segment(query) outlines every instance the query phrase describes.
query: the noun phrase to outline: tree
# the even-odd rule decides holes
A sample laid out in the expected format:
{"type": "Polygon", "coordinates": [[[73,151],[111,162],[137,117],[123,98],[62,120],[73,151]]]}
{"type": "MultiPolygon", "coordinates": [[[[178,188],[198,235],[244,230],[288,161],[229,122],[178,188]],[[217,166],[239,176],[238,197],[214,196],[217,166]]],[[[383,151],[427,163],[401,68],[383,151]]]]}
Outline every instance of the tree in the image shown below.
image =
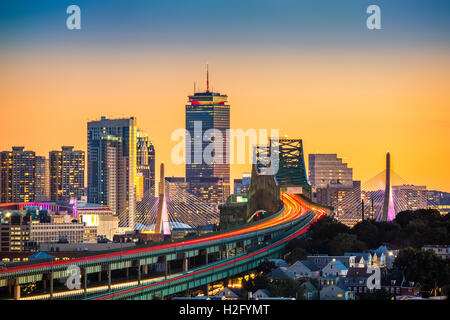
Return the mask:
{"type": "Polygon", "coordinates": [[[355,225],[351,230],[352,233],[356,235],[357,239],[363,242],[365,242],[366,246],[370,248],[373,248],[377,246],[379,242],[379,234],[377,226],[371,221],[365,220],[355,225]]]}
{"type": "Polygon", "coordinates": [[[367,248],[365,243],[357,239],[356,235],[344,233],[340,233],[335,236],[329,243],[329,253],[332,255],[342,255],[346,252],[358,252],[366,250],[367,248]]]}
{"type": "Polygon", "coordinates": [[[269,281],[266,276],[262,274],[263,275],[258,275],[253,279],[249,278],[248,280],[243,279],[242,282],[242,289],[248,292],[254,292],[260,289],[265,289],[269,286],[269,281]]]}
{"type": "Polygon", "coordinates": [[[270,282],[267,288],[273,297],[291,297],[299,299],[303,296],[304,291],[302,287],[300,286],[299,282],[289,277],[279,279],[275,279],[270,282]]]}
{"type": "Polygon", "coordinates": [[[308,253],[305,249],[301,248],[295,248],[292,250],[291,257],[291,261],[294,262],[304,260],[307,258],[308,253]]]}
{"type": "Polygon", "coordinates": [[[394,267],[402,269],[405,271],[405,276],[409,281],[413,281],[420,284],[423,290],[430,290],[439,287],[447,286],[450,282],[450,266],[449,262],[442,259],[432,250],[424,250],[411,248],[407,248],[400,251],[394,262],[394,267]]]}
{"type": "Polygon", "coordinates": [[[259,273],[269,273],[274,269],[276,268],[275,262],[266,260],[267,261],[262,262],[256,269],[256,272],[259,273]]]}

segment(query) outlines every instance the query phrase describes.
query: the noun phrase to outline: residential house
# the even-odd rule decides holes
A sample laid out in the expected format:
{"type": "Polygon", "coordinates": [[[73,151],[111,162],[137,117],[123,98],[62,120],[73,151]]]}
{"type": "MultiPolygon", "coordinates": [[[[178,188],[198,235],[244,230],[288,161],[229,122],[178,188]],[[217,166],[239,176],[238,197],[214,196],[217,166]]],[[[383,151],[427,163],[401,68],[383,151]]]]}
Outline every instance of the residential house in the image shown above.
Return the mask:
{"type": "Polygon", "coordinates": [[[236,288],[226,287],[224,288],[216,294],[215,295],[215,296],[222,297],[226,299],[235,300],[239,299],[241,296],[241,291],[238,289],[236,288]]]}
{"type": "Polygon", "coordinates": [[[408,281],[405,277],[403,270],[395,269],[389,274],[385,273],[382,277],[381,282],[381,287],[385,289],[390,293],[396,295],[418,295],[421,289],[420,284],[410,281],[408,281]]]}
{"type": "Polygon", "coordinates": [[[331,260],[322,270],[322,275],[326,277],[327,276],[340,276],[344,277],[347,275],[348,269],[341,261],[337,260],[331,260]]]}
{"type": "Polygon", "coordinates": [[[250,293],[249,295],[249,299],[257,299],[270,297],[270,294],[268,290],[264,289],[259,289],[253,293],[250,293]]]}
{"type": "Polygon", "coordinates": [[[346,252],[345,251],[344,256],[353,257],[351,256],[355,257],[355,265],[354,263],[353,267],[359,267],[361,268],[371,266],[373,262],[372,261],[373,258],[371,253],[369,252],[346,252]]]}
{"type": "Polygon", "coordinates": [[[312,261],[308,260],[305,260],[301,261],[296,261],[293,265],[288,268],[287,269],[288,272],[292,274],[297,278],[302,277],[307,277],[316,279],[320,277],[320,271],[321,271],[312,261]]]}
{"type": "Polygon", "coordinates": [[[317,300],[319,297],[319,292],[315,286],[309,281],[307,281],[303,283],[299,286],[303,289],[303,296],[305,300],[317,300]]]}
{"type": "Polygon", "coordinates": [[[329,275],[331,276],[324,276],[319,278],[320,289],[330,285],[337,285],[339,284],[341,280],[345,279],[344,277],[338,276],[333,275],[335,276],[329,275]]]}
{"type": "Polygon", "coordinates": [[[354,300],[354,297],[352,292],[340,287],[336,285],[332,285],[324,287],[320,291],[320,300],[354,300]]]}
{"type": "Polygon", "coordinates": [[[342,264],[348,268],[352,266],[354,266],[355,261],[355,257],[353,256],[329,256],[325,254],[323,255],[317,255],[307,256],[307,260],[312,261],[319,269],[323,269],[329,262],[334,260],[342,262],[342,264]]]}

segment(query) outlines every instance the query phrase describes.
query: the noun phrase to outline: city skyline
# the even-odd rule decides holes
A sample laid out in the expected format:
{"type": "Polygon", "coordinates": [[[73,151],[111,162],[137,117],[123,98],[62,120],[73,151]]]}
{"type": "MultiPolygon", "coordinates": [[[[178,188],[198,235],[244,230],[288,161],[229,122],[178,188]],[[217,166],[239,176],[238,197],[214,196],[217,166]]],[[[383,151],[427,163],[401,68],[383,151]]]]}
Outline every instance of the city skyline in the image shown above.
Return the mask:
{"type": "Polygon", "coordinates": [[[279,307],[287,312],[291,302],[281,307],[269,300],[340,301],[448,300],[450,289],[450,148],[450,0],[339,0],[103,0],[50,1],[0,0],[0,300],[74,300],[155,301],[165,300],[165,315],[202,317],[257,316],[279,317],[279,307]],[[234,300],[216,304],[205,300],[234,300]],[[265,299],[264,304],[250,302],[265,299]]]}
{"type": "MultiPolygon", "coordinates": [[[[69,31],[65,28],[66,8],[62,5],[47,4],[41,6],[18,1],[5,3],[1,11],[0,90],[1,97],[0,150],[8,150],[13,146],[24,146],[41,156],[67,143],[86,152],[85,124],[104,115],[110,118],[137,117],[140,128],[147,132],[157,150],[156,163],[165,162],[167,176],[184,176],[184,165],[171,164],[170,153],[176,142],[170,142],[171,132],[185,126],[184,108],[195,81],[199,91],[205,88],[204,69],[209,62],[212,89],[228,95],[232,110],[230,114],[231,128],[280,129],[280,135],[303,139],[305,153],[336,153],[354,168],[355,180],[367,181],[383,169],[385,152],[391,152],[393,169],[411,183],[437,190],[450,191],[449,150],[444,147],[450,134],[449,92],[450,72],[448,37],[450,25],[444,14],[449,3],[437,0],[434,10],[419,1],[380,2],[383,12],[383,29],[373,33],[365,27],[365,4],[348,1],[307,5],[288,1],[284,7],[270,1],[240,3],[240,13],[231,13],[236,3],[217,2],[212,8],[220,9],[214,19],[206,14],[202,23],[194,23],[177,13],[168,14],[171,7],[160,3],[140,3],[120,16],[122,6],[113,1],[107,9],[118,16],[102,13],[101,7],[79,0],[84,23],[81,30],[69,31]],[[23,6],[33,9],[33,13],[24,14],[23,6]],[[272,30],[264,21],[277,22],[272,30]],[[334,19],[320,19],[320,14],[334,19]],[[231,26],[224,18],[234,22],[231,26]]],[[[188,15],[205,13],[205,2],[197,0],[190,5],[177,4],[188,15]]],[[[231,165],[231,181],[251,169],[248,165],[231,165]]]]}

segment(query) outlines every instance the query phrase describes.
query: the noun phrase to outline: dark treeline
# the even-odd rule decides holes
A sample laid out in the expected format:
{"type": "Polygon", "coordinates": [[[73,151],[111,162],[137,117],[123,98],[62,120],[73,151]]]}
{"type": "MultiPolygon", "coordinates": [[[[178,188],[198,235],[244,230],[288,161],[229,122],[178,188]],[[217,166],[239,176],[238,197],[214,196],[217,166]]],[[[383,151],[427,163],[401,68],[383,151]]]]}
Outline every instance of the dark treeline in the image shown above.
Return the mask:
{"type": "Polygon", "coordinates": [[[326,217],[320,220],[311,227],[305,237],[291,241],[288,247],[292,253],[290,257],[290,261],[294,261],[305,258],[307,254],[319,254],[342,255],[346,252],[357,252],[376,248],[383,244],[388,244],[393,249],[400,249],[408,247],[419,248],[425,245],[450,244],[450,214],[442,215],[436,210],[432,209],[420,209],[422,210],[400,212],[392,222],[378,222],[370,220],[366,220],[357,224],[352,228],[350,228],[331,217],[326,217]]]}

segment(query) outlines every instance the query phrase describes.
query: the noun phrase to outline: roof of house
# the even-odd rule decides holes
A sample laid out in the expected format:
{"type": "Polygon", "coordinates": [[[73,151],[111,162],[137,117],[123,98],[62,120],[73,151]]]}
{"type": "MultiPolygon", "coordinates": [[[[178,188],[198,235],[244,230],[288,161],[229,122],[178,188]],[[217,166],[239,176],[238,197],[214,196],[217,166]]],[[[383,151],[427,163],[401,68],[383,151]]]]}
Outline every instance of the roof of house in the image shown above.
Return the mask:
{"type": "Polygon", "coordinates": [[[269,261],[274,263],[277,267],[286,267],[286,268],[290,266],[282,259],[270,259],[269,261]]]}
{"type": "Polygon", "coordinates": [[[344,256],[351,256],[362,257],[366,260],[370,259],[371,255],[371,253],[369,252],[346,252],[345,251],[344,256]]]}
{"type": "Polygon", "coordinates": [[[55,257],[44,252],[38,252],[32,255],[28,256],[28,259],[40,259],[53,258],[55,257]]]}
{"type": "Polygon", "coordinates": [[[264,289],[260,289],[256,290],[253,294],[254,297],[258,292],[262,293],[267,296],[270,297],[270,292],[268,290],[264,289]]]}
{"type": "Polygon", "coordinates": [[[299,261],[302,263],[302,264],[312,271],[318,271],[321,269],[312,261],[308,260],[299,261]]]}
{"type": "Polygon", "coordinates": [[[314,291],[318,290],[316,288],[311,282],[307,281],[300,285],[306,290],[304,291],[312,292],[310,291],[314,291]]]}
{"type": "Polygon", "coordinates": [[[215,295],[220,295],[218,294],[225,292],[223,291],[228,291],[239,297],[241,296],[241,292],[238,288],[226,287],[224,288],[219,292],[215,295]]]}
{"type": "Polygon", "coordinates": [[[285,268],[279,267],[275,269],[270,273],[270,277],[273,278],[282,278],[289,277],[291,278],[295,276],[285,268]]]}
{"type": "Polygon", "coordinates": [[[339,269],[343,271],[348,269],[342,262],[338,260],[333,260],[335,261],[331,261],[324,267],[325,269],[328,265],[333,264],[339,269]]]}

